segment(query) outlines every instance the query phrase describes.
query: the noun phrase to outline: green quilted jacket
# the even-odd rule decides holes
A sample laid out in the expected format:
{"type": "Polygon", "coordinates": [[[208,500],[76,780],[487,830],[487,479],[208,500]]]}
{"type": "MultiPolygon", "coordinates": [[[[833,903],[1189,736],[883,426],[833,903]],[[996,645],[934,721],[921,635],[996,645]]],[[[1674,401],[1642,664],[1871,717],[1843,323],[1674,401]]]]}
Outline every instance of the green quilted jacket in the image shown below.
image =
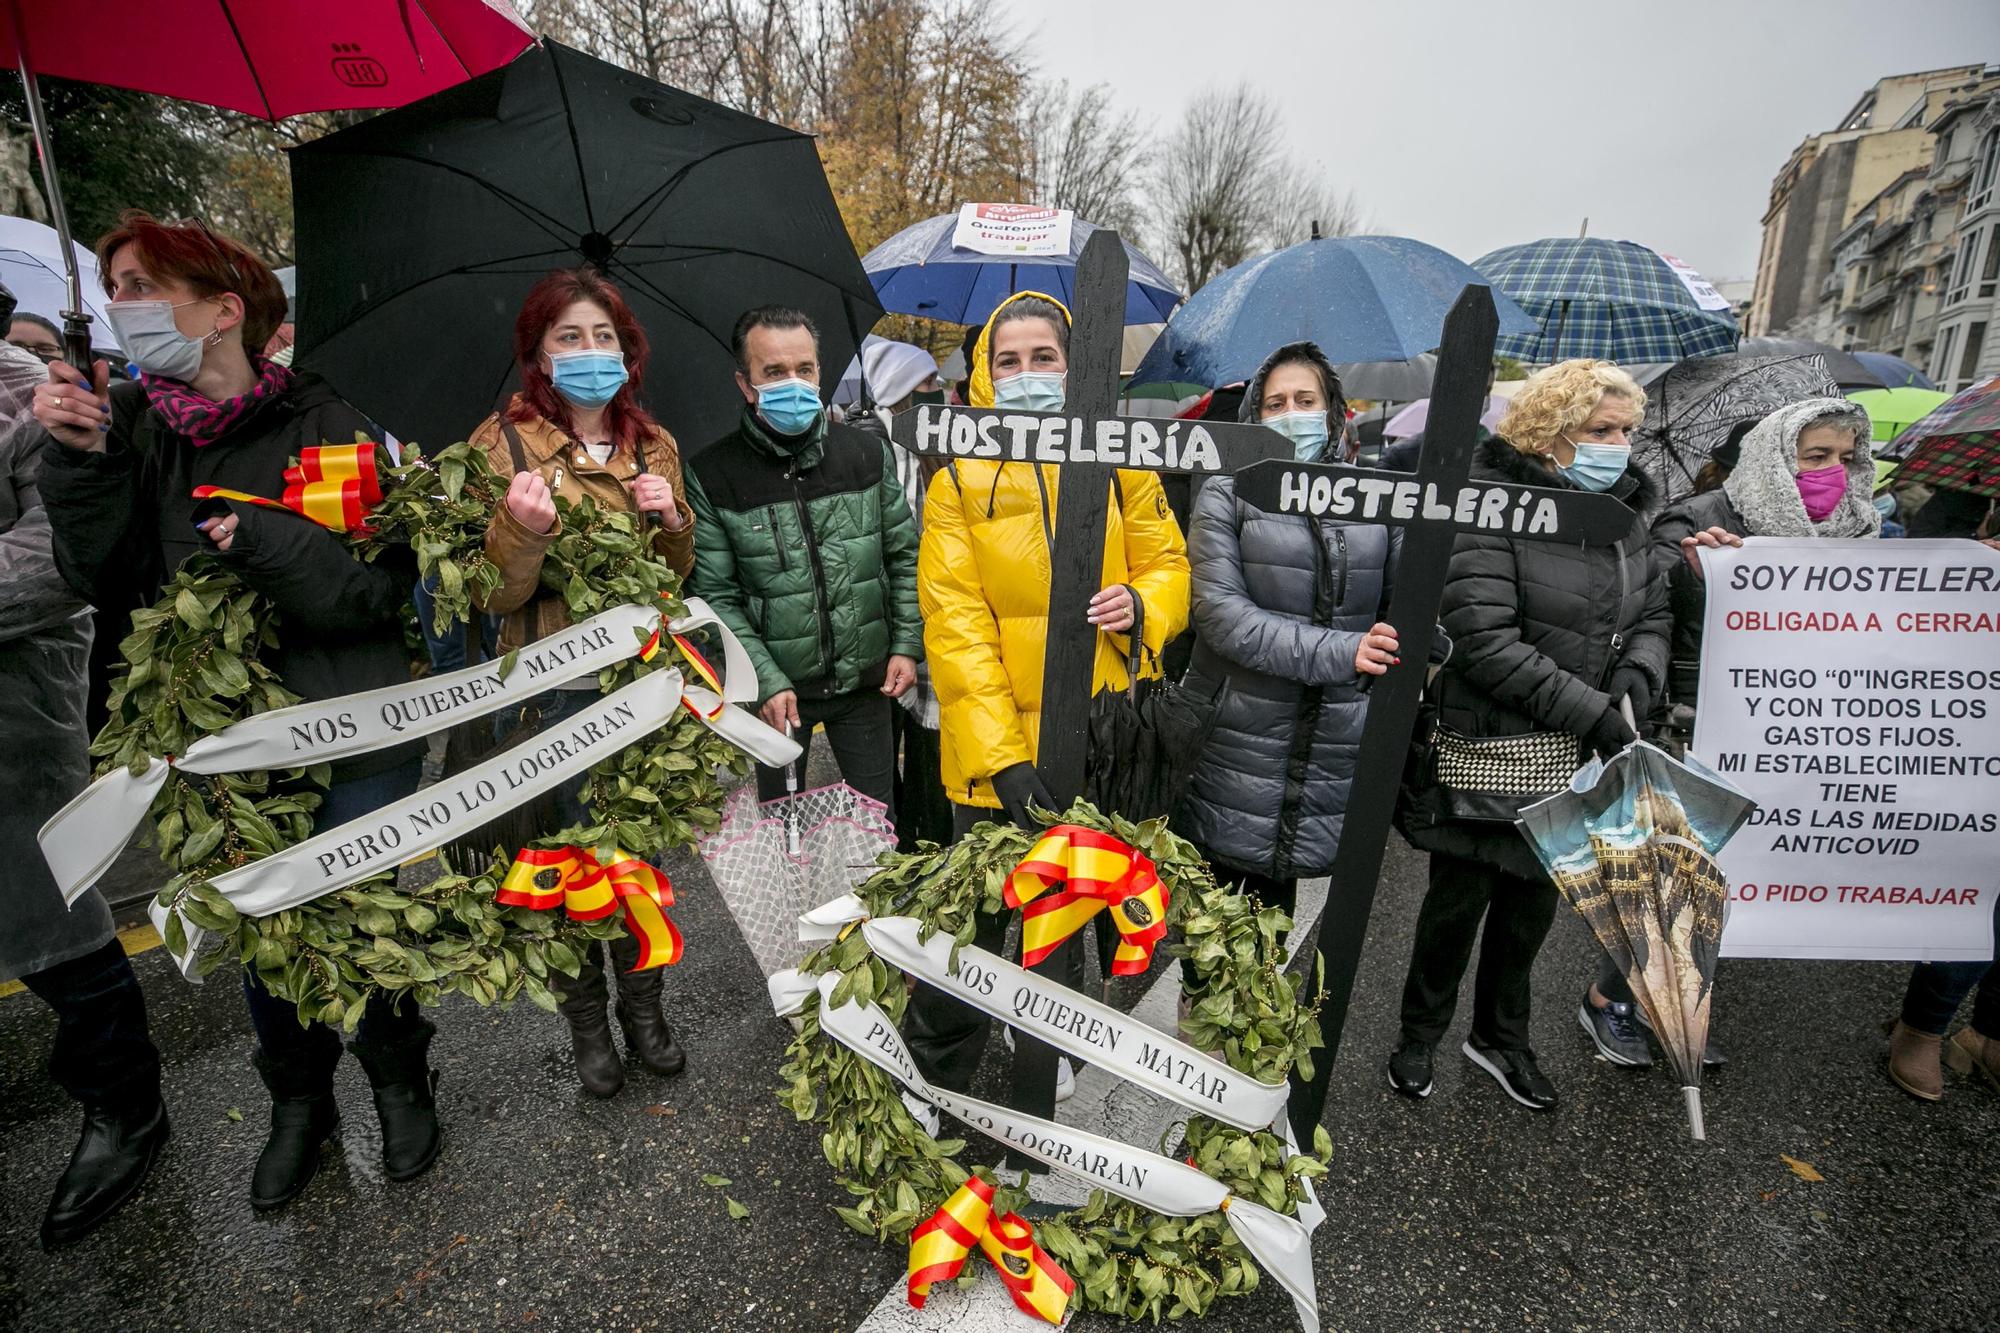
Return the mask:
{"type": "Polygon", "coordinates": [[[922,659],[923,635],[916,588],[918,542],[911,513],[883,439],[821,418],[812,429],[795,438],[774,435],[747,408],[735,430],[698,453],[686,467],[687,498],[696,516],[695,562],[689,590],[706,600],[742,641],[758,669],[758,704],[789,688],[806,697],[824,697],[882,685],[889,655],[922,659]]]}

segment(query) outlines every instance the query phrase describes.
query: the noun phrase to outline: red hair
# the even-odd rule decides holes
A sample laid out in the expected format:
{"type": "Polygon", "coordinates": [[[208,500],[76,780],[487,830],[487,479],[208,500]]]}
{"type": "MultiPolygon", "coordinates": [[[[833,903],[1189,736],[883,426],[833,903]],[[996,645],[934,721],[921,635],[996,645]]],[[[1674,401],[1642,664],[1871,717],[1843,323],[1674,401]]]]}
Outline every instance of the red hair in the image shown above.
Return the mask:
{"type": "Polygon", "coordinates": [[[200,221],[162,222],[138,209],[122,213],[119,225],[99,239],[96,249],[101,281],[107,295],[112,293],[111,260],[121,248],[130,245],[142,266],[155,278],[187,285],[199,298],[213,298],[229,292],[237,295],[245,307],[242,323],[244,349],[253,355],[263,350],[284,321],[288,302],[278,278],[259,256],[231,237],[215,233],[200,221]]]}
{"type": "Polygon", "coordinates": [[[609,314],[619,340],[629,378],[604,409],[613,444],[620,449],[636,449],[639,440],[658,426],[639,400],[649,345],[642,327],[617,288],[592,267],[553,271],[531,288],[516,319],[514,348],[522,382],[521,395],[506,411],[515,422],[540,417],[574,433],[571,405],[555,389],[544,361],[542,338],[571,304],[588,300],[609,314]]]}

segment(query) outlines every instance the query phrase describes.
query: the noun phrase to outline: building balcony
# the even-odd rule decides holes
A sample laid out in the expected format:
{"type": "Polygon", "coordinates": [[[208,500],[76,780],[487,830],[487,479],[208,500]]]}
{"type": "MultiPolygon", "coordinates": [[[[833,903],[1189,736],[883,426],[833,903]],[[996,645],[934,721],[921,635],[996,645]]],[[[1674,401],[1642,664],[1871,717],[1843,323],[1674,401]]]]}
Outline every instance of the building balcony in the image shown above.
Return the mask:
{"type": "Polygon", "coordinates": [[[1931,188],[1941,191],[1959,184],[1971,174],[1973,159],[1971,154],[1953,158],[1932,168],[1927,178],[1927,182],[1931,188]]]}
{"type": "Polygon", "coordinates": [[[1852,309],[1859,312],[1866,312],[1880,307],[1888,302],[1895,294],[1895,278],[1883,279],[1873,283],[1863,290],[1859,298],[1854,302],[1852,309]]]}

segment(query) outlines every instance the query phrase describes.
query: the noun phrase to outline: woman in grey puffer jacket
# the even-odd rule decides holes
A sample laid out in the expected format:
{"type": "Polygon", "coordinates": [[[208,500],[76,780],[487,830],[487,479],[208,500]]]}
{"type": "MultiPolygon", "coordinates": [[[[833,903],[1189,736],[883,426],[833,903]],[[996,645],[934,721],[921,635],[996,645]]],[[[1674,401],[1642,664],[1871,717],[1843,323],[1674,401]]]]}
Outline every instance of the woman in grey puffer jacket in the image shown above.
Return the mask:
{"type": "MultiPolygon", "coordinates": [[[[1224,883],[1235,883],[1267,905],[1293,910],[1298,877],[1326,874],[1334,859],[1366,712],[1365,678],[1382,673],[1397,658],[1394,630],[1381,621],[1401,533],[1382,527],[1267,513],[1236,499],[1230,477],[1207,480],[1195,505],[1189,538],[1195,648],[1183,688],[1217,704],[1217,723],[1192,776],[1174,827],[1201,848],[1224,883]]],[[[1345,423],[1345,402],[1334,369],[1313,343],[1294,343],[1274,351],[1247,386],[1241,414],[1291,437],[1299,458],[1317,462],[1345,423]]]]}

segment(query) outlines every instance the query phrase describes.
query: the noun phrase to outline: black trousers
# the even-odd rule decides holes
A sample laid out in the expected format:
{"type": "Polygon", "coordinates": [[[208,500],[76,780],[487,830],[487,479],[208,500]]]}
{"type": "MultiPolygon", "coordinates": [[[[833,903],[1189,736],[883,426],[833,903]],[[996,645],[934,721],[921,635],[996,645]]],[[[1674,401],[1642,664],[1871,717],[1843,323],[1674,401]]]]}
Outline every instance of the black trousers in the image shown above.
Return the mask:
{"type": "Polygon", "coordinates": [[[160,1095],[160,1058],[150,1039],[143,992],[120,942],[115,938],[90,953],[23,977],[22,982],[54,1010],[59,1021],[47,1068],[52,1078],[68,1095],[87,1106],[133,1111],[151,1105],[160,1095]]]}
{"type": "Polygon", "coordinates": [[[1451,1025],[1461,982],[1485,920],[1475,984],[1472,1032],[1482,1040],[1500,1049],[1529,1050],[1530,981],[1534,960],[1553,922],[1558,900],[1557,889],[1546,879],[1525,880],[1479,862],[1433,852],[1430,859],[1429,888],[1419,913],[1402,1001],[1403,1036],[1436,1045],[1451,1025]]]}
{"type": "Polygon", "coordinates": [[[941,733],[921,726],[901,705],[893,705],[891,713],[899,744],[901,760],[895,783],[894,819],[898,852],[915,852],[920,840],[947,845],[953,837],[952,805],[944,790],[941,775],[941,733]]]}
{"type": "MultiPolygon", "coordinates": [[[[926,1080],[949,1091],[967,1091],[985,1050],[992,1022],[987,1014],[921,981],[916,982],[905,1013],[904,1032],[912,1057],[926,1080]]],[[[1073,987],[1082,980],[1084,931],[1079,931],[1035,969],[1073,987]]],[[[979,914],[974,945],[997,954],[1003,950],[1012,913],[979,914]]],[[[1007,818],[1003,812],[953,805],[954,837],[961,837],[977,823],[1007,818]]],[[[1017,1053],[1044,1043],[1022,1036],[1017,1038],[1017,1053]]]]}
{"type": "MultiPolygon", "coordinates": [[[[822,698],[797,697],[800,722],[795,735],[804,749],[796,765],[800,788],[804,790],[810,738],[814,725],[823,725],[843,781],[856,790],[884,804],[892,821],[895,817],[895,737],[892,715],[898,705],[875,688],[822,698]]],[[[757,766],[758,797],[765,802],[786,796],[785,768],[757,766]]]]}

